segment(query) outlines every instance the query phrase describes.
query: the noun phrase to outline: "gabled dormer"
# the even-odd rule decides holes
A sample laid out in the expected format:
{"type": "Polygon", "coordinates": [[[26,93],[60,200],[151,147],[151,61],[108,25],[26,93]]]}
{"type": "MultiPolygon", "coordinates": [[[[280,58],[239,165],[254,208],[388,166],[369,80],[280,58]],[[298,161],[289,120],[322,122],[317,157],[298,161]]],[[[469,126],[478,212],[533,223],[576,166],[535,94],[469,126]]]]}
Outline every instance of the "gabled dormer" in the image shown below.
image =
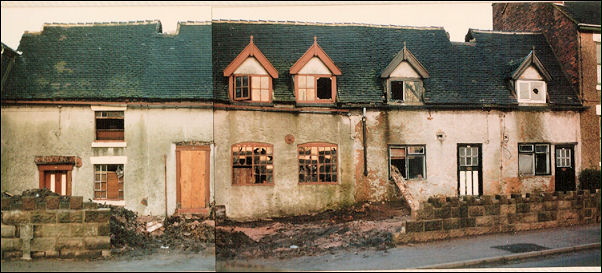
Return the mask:
{"type": "Polygon", "coordinates": [[[515,93],[519,103],[546,103],[547,99],[547,82],[551,82],[551,77],[541,62],[536,55],[534,48],[511,73],[510,78],[510,85],[515,93]]]}
{"type": "Polygon", "coordinates": [[[250,42],[242,51],[225,69],[223,73],[225,77],[229,77],[229,96],[231,100],[235,101],[268,103],[272,101],[273,95],[272,80],[278,77],[278,72],[257,47],[254,43],[253,36],[250,36],[250,42]]]}
{"type": "Polygon", "coordinates": [[[290,69],[290,74],[294,76],[295,95],[297,103],[334,103],[336,99],[336,77],[341,75],[340,69],[336,66],[332,60],[321,47],[317,44],[317,37],[314,36],[314,43],[297,61],[290,69]]]}
{"type": "Polygon", "coordinates": [[[423,79],[429,78],[429,74],[427,70],[409,50],[404,43],[404,47],[393,59],[380,75],[385,81],[385,85],[387,101],[388,103],[397,104],[421,104],[424,91],[423,84],[423,79]]]}

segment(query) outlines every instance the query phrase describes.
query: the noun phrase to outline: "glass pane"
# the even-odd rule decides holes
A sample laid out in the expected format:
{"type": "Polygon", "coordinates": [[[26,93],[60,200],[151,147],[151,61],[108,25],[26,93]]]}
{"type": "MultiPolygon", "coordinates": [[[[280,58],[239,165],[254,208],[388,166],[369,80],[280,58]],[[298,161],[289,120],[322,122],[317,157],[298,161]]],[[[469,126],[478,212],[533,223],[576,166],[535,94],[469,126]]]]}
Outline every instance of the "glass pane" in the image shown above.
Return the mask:
{"type": "Polygon", "coordinates": [[[478,156],[478,148],[476,147],[472,147],[471,150],[471,154],[473,157],[478,156]]]}
{"type": "Polygon", "coordinates": [[[418,146],[411,146],[409,147],[408,148],[408,153],[411,154],[424,154],[424,147],[418,146]]]}
{"type": "Polygon", "coordinates": [[[391,158],[405,158],[405,148],[391,148],[391,158]]]}
{"type": "Polygon", "coordinates": [[[460,162],[460,166],[466,166],[466,157],[463,156],[459,158],[460,162]]]}
{"type": "Polygon", "coordinates": [[[459,155],[460,157],[464,157],[466,154],[466,148],[464,147],[460,147],[459,151],[459,155]]]}
{"type": "Polygon", "coordinates": [[[520,82],[518,86],[518,90],[519,90],[518,94],[518,98],[521,99],[530,99],[530,93],[531,93],[529,89],[529,83],[524,82],[520,82]]]}
{"type": "Polygon", "coordinates": [[[533,154],[519,154],[519,174],[534,174],[533,158],[533,154]]]}
{"type": "Polygon", "coordinates": [[[533,145],[529,144],[520,144],[519,147],[519,151],[522,152],[533,152],[533,145]]]}
{"type": "Polygon", "coordinates": [[[547,174],[549,169],[548,166],[547,154],[536,154],[535,158],[536,164],[536,174],[547,174]]]}
{"type": "Polygon", "coordinates": [[[314,77],[312,76],[307,76],[307,88],[309,88],[313,89],[315,85],[314,81],[315,81],[314,77]]]}
{"type": "Polygon", "coordinates": [[[472,166],[478,166],[479,164],[478,160],[478,156],[473,156],[472,159],[472,166]]]}
{"type": "Polygon", "coordinates": [[[307,86],[307,77],[305,76],[298,76],[298,88],[306,88],[307,86]]]}
{"type": "Polygon", "coordinates": [[[535,148],[535,152],[538,153],[547,153],[548,149],[548,145],[536,145],[535,148]]]}
{"type": "Polygon", "coordinates": [[[423,166],[424,168],[423,161],[423,156],[408,156],[408,173],[409,179],[423,178],[423,166]]]}

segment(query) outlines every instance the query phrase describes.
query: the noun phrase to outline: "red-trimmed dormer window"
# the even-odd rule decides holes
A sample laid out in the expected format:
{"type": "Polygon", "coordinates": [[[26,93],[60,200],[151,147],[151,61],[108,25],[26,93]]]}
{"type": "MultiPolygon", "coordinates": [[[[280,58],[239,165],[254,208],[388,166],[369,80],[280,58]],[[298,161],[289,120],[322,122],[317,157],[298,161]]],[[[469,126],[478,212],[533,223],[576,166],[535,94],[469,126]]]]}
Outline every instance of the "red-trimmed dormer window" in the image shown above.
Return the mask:
{"type": "Polygon", "coordinates": [[[296,103],[334,103],[336,100],[336,77],[341,75],[340,69],[336,66],[332,60],[318,44],[315,36],[314,43],[297,61],[290,69],[290,73],[294,76],[296,103]]]}
{"type": "Polygon", "coordinates": [[[272,79],[278,78],[278,72],[256,46],[253,40],[253,36],[250,36],[250,42],[236,58],[228,65],[224,71],[224,76],[229,77],[229,98],[234,101],[251,102],[260,102],[267,103],[272,102],[272,79]]]}

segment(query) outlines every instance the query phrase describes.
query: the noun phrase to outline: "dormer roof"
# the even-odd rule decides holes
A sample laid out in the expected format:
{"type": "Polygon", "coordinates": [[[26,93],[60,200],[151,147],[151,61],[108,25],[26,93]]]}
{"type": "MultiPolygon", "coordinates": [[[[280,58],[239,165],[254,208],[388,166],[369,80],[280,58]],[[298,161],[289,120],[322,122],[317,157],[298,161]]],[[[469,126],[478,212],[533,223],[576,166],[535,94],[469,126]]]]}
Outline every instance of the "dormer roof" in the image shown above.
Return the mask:
{"type": "Polygon", "coordinates": [[[290,74],[296,74],[314,57],[319,58],[326,67],[331,71],[333,75],[337,75],[337,76],[342,74],[340,70],[322,48],[318,45],[317,40],[317,36],[314,36],[314,42],[310,48],[302,55],[290,69],[290,74]]]}
{"type": "Polygon", "coordinates": [[[249,43],[239,54],[224,70],[223,74],[227,77],[231,76],[234,72],[247,58],[252,57],[256,59],[272,78],[278,78],[278,72],[263,54],[257,47],[254,43],[252,34],[251,34],[249,43]]]}
{"type": "Polygon", "coordinates": [[[403,61],[408,62],[411,66],[421,77],[425,79],[430,77],[426,69],[417,59],[407,48],[404,41],[404,46],[402,50],[398,53],[384,70],[381,74],[381,78],[389,78],[390,76],[395,70],[403,61]]]}
{"type": "Polygon", "coordinates": [[[520,64],[516,69],[512,71],[511,76],[512,79],[515,80],[519,79],[524,72],[530,67],[532,66],[536,68],[541,76],[543,77],[546,82],[548,82],[552,79],[549,73],[538,58],[535,53],[535,49],[533,49],[523,60],[520,64]]]}

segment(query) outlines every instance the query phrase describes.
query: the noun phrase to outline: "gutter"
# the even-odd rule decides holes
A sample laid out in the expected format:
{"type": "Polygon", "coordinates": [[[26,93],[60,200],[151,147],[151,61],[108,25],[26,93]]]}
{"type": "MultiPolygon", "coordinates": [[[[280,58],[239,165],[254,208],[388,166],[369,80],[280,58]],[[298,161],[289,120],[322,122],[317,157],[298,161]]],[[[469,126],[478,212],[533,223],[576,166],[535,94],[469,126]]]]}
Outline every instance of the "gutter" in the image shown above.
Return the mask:
{"type": "Polygon", "coordinates": [[[579,31],[580,30],[592,31],[600,33],[601,31],[601,25],[588,24],[580,23],[576,25],[579,31]]]}

